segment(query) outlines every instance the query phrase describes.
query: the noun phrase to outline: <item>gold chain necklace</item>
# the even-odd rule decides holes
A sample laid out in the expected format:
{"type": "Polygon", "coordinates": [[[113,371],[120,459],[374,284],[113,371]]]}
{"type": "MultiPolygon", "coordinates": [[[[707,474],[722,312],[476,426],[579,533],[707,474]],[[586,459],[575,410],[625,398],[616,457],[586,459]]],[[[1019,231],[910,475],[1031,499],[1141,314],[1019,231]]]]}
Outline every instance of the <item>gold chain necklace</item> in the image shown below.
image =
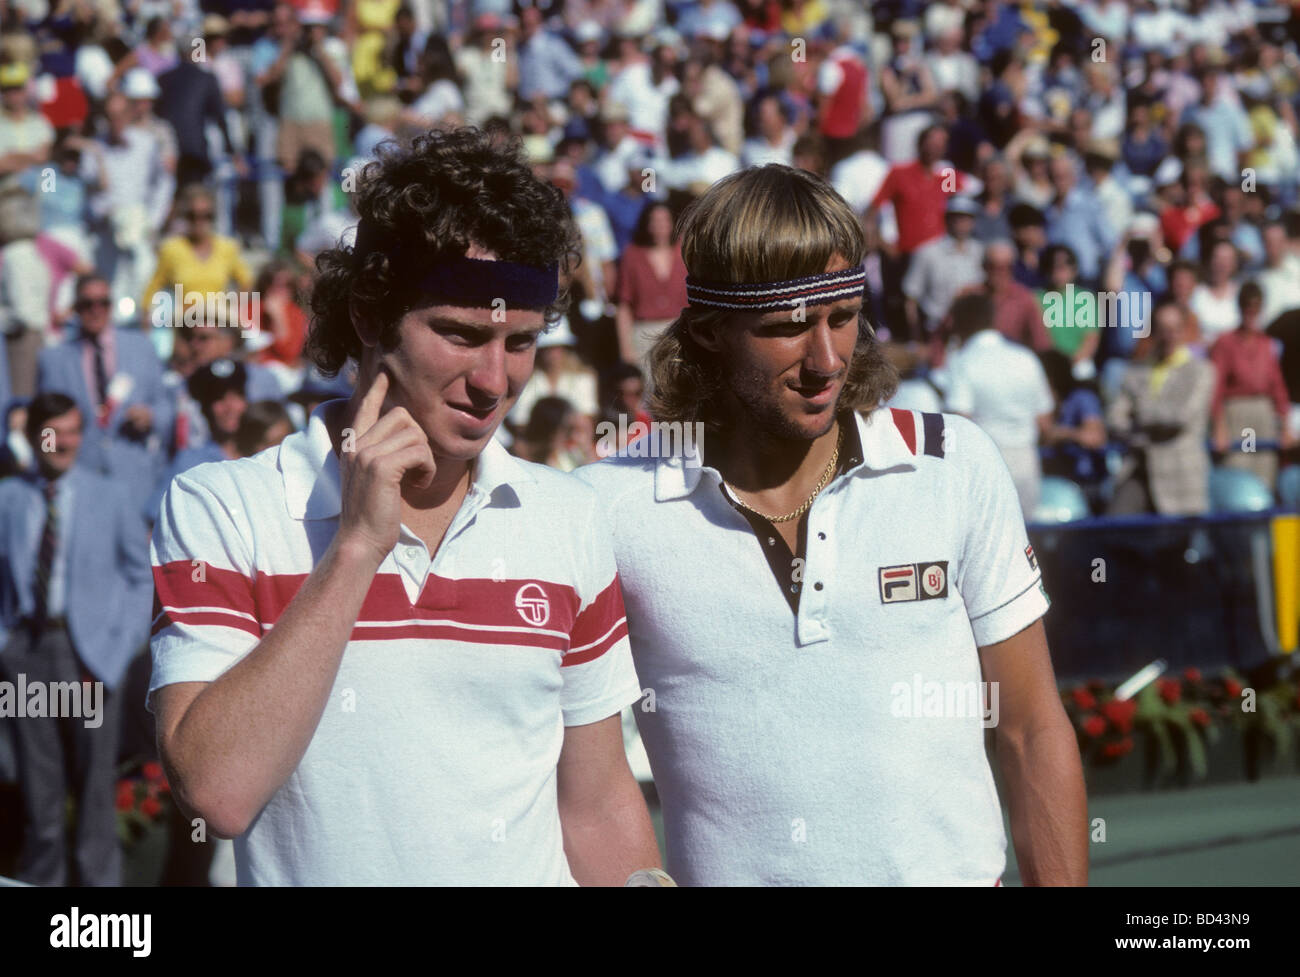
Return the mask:
{"type": "Polygon", "coordinates": [[[735,489],[729,486],[723,480],[723,485],[730,490],[732,496],[738,505],[774,524],[787,522],[800,517],[811,505],[817,496],[829,482],[836,468],[839,456],[840,446],[843,436],[843,426],[841,425],[833,455],[826,469],[809,497],[796,509],[790,513],[780,516],[770,516],[750,506],[740,499],[735,489]]]}

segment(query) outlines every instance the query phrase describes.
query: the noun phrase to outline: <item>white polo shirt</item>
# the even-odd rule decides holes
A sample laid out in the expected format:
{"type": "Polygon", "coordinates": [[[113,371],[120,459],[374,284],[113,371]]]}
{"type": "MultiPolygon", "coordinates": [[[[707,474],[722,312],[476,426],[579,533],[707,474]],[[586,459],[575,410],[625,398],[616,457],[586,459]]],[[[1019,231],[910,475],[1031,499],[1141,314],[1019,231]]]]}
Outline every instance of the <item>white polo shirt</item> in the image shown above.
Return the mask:
{"type": "MultiPolygon", "coordinates": [[[[478,458],[473,483],[434,558],[407,526],[374,579],[347,647],[322,718],[301,763],[234,845],[240,884],[572,884],[558,817],[556,767],[566,726],[585,725],[615,714],[641,695],[628,650],[624,610],[608,536],[602,532],[594,493],[571,477],[512,457],[493,440],[478,458]]],[[[248,653],[275,623],[336,534],[340,509],[339,468],[320,406],[304,431],[249,459],[200,465],[176,478],[166,494],[152,541],[156,594],[151,691],[175,682],[213,681],[248,653]]]]}
{"type": "Polygon", "coordinates": [[[856,420],[862,459],[829,484],[810,508],[798,614],[794,614],[763,551],[766,542],[723,496],[718,471],[674,459],[608,459],[576,472],[597,490],[611,526],[638,676],[653,695],[634,708],[663,805],[668,871],[685,884],[995,884],[1005,867],[1005,836],[979,712],[938,716],[930,707],[931,688],[976,691],[982,678],[977,648],[1009,638],[1039,618],[1049,606],[1008,471],[987,434],[961,416],[881,408],[856,420]]]}

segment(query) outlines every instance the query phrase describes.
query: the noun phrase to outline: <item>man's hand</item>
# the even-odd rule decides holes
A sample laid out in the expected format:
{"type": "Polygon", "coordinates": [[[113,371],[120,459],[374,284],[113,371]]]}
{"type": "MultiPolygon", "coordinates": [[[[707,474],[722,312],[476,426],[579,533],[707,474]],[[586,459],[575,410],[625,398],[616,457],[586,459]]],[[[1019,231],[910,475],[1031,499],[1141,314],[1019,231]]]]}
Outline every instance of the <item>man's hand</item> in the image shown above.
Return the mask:
{"type": "Polygon", "coordinates": [[[146,434],[152,429],[153,421],[151,408],[144,404],[135,404],[125,409],[125,423],[141,435],[146,434]]]}
{"type": "Polygon", "coordinates": [[[382,372],[377,375],[360,403],[352,428],[344,430],[340,454],[342,493],[339,540],[358,544],[382,561],[398,543],[401,520],[401,490],[404,479],[416,489],[428,488],[436,474],[436,464],[425,433],[403,407],[396,407],[379,416],[389,385],[388,376],[382,372]]]}

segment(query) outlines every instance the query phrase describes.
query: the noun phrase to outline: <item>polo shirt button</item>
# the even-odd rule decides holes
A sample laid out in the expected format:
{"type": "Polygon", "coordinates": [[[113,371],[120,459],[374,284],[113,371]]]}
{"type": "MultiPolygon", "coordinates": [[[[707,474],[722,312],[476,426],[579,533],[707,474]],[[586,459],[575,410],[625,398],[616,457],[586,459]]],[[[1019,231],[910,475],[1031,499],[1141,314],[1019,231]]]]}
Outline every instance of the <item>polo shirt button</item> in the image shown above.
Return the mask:
{"type": "Polygon", "coordinates": [[[823,532],[819,532],[817,537],[821,540],[825,540],[827,535],[823,532]]]}
{"type": "Polygon", "coordinates": [[[774,546],[776,541],[774,537],[769,537],[768,540],[768,545],[770,546],[774,546]]]}
{"type": "Polygon", "coordinates": [[[819,581],[814,584],[815,590],[820,591],[823,589],[823,583],[819,581]]]}
{"type": "Polygon", "coordinates": [[[790,588],[791,593],[797,594],[799,591],[799,584],[792,584],[790,588]]]}
{"type": "Polygon", "coordinates": [[[406,550],[406,555],[408,559],[414,560],[418,558],[420,554],[418,549],[414,547],[408,547],[406,550]]]}

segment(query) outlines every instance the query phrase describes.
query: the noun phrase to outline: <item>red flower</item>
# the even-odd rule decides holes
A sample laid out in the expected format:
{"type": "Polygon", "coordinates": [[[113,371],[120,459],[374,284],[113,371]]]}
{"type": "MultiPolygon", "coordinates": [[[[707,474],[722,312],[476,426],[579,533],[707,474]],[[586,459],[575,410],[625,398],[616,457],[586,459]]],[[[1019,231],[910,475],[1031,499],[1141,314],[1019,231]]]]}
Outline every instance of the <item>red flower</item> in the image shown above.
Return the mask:
{"type": "Polygon", "coordinates": [[[165,776],[158,781],[157,790],[159,794],[166,794],[170,793],[170,786],[165,776]]]}
{"type": "Polygon", "coordinates": [[[1159,696],[1168,704],[1174,704],[1178,702],[1181,696],[1181,687],[1178,681],[1174,679],[1159,679],[1158,684],[1159,696]]]}
{"type": "Polygon", "coordinates": [[[1202,679],[1202,674],[1198,668],[1194,667],[1188,667],[1184,673],[1184,678],[1189,682],[1200,682],[1202,679]]]}
{"type": "Polygon", "coordinates": [[[151,819],[156,818],[161,811],[161,804],[155,797],[147,797],[141,802],[140,809],[142,814],[151,819]]]}
{"type": "Polygon", "coordinates": [[[1090,710],[1096,707],[1096,700],[1092,693],[1083,687],[1078,687],[1073,690],[1071,694],[1074,702],[1080,709],[1090,710]]]}
{"type": "Polygon", "coordinates": [[[1131,731],[1137,707],[1135,700],[1111,700],[1101,705],[1101,712],[1113,725],[1118,732],[1126,735],[1131,731]]]}
{"type": "Polygon", "coordinates": [[[161,780],[164,775],[163,769],[160,763],[150,761],[145,763],[142,767],[142,774],[147,780],[156,782],[161,780]]]}
{"type": "Polygon", "coordinates": [[[1241,683],[1230,677],[1223,679],[1224,689],[1227,696],[1231,698],[1236,698],[1240,696],[1243,690],[1241,683]]]}
{"type": "Polygon", "coordinates": [[[1086,719],[1082,725],[1083,730],[1089,737],[1096,738],[1102,735],[1106,729],[1106,720],[1101,716],[1094,714],[1086,719]]]}
{"type": "Polygon", "coordinates": [[[1194,724],[1204,729],[1208,727],[1210,723],[1210,716],[1203,708],[1196,708],[1190,711],[1189,718],[1194,724]]]}
{"type": "Polygon", "coordinates": [[[135,805],[135,792],[134,785],[131,781],[123,780],[118,782],[115,803],[116,810],[120,812],[125,812],[134,809],[135,805]]]}
{"type": "Polygon", "coordinates": [[[1131,738],[1126,737],[1122,740],[1108,743],[1104,745],[1102,751],[1104,757],[1111,758],[1119,757],[1125,755],[1133,750],[1134,745],[1131,738]]]}

